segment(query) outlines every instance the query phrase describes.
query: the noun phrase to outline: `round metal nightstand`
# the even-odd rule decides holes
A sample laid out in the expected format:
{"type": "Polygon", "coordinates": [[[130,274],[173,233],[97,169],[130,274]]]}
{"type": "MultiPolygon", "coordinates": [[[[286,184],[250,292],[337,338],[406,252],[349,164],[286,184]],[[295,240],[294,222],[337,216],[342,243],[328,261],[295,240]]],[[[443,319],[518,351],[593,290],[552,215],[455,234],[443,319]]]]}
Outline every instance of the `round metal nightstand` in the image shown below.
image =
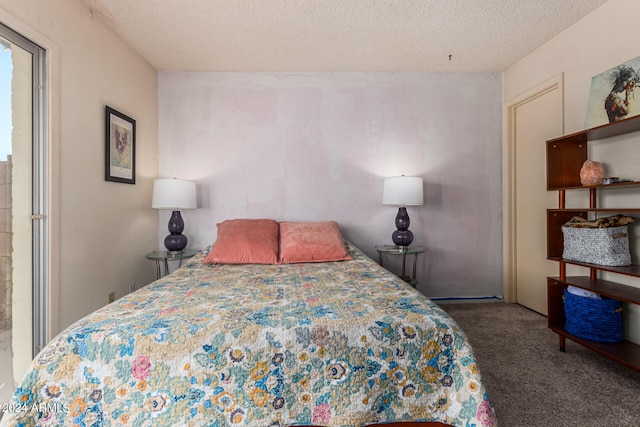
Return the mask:
{"type": "Polygon", "coordinates": [[[402,269],[400,277],[414,287],[417,285],[416,271],[418,254],[423,252],[426,250],[424,247],[412,246],[406,248],[393,245],[375,246],[375,248],[378,253],[378,261],[381,266],[383,266],[383,255],[402,255],[402,269]],[[406,276],[406,259],[408,254],[413,254],[412,276],[406,276]]]}
{"type": "Polygon", "coordinates": [[[157,279],[160,279],[162,277],[160,265],[160,261],[163,261],[164,269],[164,275],[167,275],[169,271],[168,261],[176,260],[180,261],[180,265],[182,264],[182,260],[191,258],[195,255],[201,251],[199,250],[185,250],[179,253],[175,253],[167,251],[156,251],[146,254],[146,258],[150,260],[154,260],[156,263],[156,267],[157,279]]]}

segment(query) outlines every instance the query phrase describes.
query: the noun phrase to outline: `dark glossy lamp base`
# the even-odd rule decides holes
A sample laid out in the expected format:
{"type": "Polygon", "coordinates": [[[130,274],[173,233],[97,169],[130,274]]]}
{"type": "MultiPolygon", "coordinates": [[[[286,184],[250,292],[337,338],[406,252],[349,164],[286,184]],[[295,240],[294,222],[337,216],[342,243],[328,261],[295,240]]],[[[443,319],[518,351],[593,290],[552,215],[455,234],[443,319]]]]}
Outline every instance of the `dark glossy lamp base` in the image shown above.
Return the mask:
{"type": "Polygon", "coordinates": [[[407,247],[412,243],[413,239],[413,233],[408,230],[397,230],[392,233],[392,239],[395,245],[400,246],[407,247]]]}
{"type": "Polygon", "coordinates": [[[410,224],[410,220],[405,206],[400,207],[397,215],[395,219],[397,230],[392,233],[392,239],[394,243],[398,246],[403,247],[408,247],[413,240],[413,233],[407,229],[410,224]]]}
{"type": "Polygon", "coordinates": [[[171,234],[164,239],[164,244],[168,251],[175,254],[180,253],[185,249],[188,243],[188,237],[180,233],[184,230],[184,223],[179,210],[174,210],[169,221],[168,229],[171,234]]]}

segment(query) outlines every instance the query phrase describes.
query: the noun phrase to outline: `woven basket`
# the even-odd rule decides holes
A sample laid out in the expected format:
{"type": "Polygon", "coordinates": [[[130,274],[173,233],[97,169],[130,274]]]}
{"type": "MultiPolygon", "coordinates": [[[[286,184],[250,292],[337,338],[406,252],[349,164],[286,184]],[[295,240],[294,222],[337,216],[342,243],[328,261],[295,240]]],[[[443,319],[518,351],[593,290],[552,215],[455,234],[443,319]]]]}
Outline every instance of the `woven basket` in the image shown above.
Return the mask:
{"type": "Polygon", "coordinates": [[[622,305],[621,301],[610,299],[595,299],[572,294],[565,289],[564,294],[564,306],[566,319],[565,330],[569,333],[575,336],[592,341],[606,343],[615,343],[623,341],[622,328],[622,305]]]}
{"type": "Polygon", "coordinates": [[[628,230],[626,225],[624,226],[605,228],[582,228],[562,227],[564,238],[564,242],[563,259],[608,266],[626,266],[631,265],[631,258],[629,249],[628,230]]]}

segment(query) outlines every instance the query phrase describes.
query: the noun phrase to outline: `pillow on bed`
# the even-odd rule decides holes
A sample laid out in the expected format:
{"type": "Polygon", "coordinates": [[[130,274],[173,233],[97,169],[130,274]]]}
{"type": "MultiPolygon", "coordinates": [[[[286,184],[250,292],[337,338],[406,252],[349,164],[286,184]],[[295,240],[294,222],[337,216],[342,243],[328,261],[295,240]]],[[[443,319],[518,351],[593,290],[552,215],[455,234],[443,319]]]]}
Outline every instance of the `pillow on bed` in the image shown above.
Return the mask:
{"type": "Polygon", "coordinates": [[[338,224],[333,221],[326,221],[322,222],[279,222],[280,234],[280,246],[279,261],[284,264],[291,263],[323,262],[334,261],[349,260],[353,259],[346,249],[343,238],[340,232],[338,224]]]}
{"type": "Polygon", "coordinates": [[[278,264],[278,239],[279,229],[277,221],[269,219],[232,219],[217,224],[218,230],[217,240],[203,261],[207,263],[232,264],[278,264]]]}

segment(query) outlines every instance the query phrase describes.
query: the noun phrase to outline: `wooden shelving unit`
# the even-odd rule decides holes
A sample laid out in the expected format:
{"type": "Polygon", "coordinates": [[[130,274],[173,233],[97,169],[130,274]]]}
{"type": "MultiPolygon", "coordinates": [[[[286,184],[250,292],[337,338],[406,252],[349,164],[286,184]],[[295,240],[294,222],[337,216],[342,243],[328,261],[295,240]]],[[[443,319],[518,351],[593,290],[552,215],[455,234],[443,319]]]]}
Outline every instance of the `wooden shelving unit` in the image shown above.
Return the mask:
{"type": "Polygon", "coordinates": [[[629,182],[606,185],[595,185],[583,186],[580,182],[580,170],[588,155],[588,141],[604,139],[628,133],[640,131],[640,115],[631,118],[575,133],[547,141],[547,190],[559,192],[558,209],[547,209],[547,259],[559,262],[559,276],[547,278],[548,327],[559,336],[559,346],[561,351],[565,351],[566,338],[635,370],[640,371],[640,345],[625,341],[621,343],[611,344],[596,343],[569,334],[564,328],[565,320],[563,297],[564,289],[569,285],[595,292],[603,296],[632,304],[640,304],[640,288],[597,278],[600,271],[640,278],[640,266],[612,267],[566,260],[562,258],[564,244],[561,226],[575,216],[588,217],[589,213],[600,213],[611,212],[632,214],[640,212],[640,207],[620,208],[597,207],[598,192],[613,189],[640,186],[640,182],[629,182]],[[589,208],[565,208],[565,191],[589,190],[589,208]],[[566,264],[587,268],[590,276],[566,276],[566,264]]]}

